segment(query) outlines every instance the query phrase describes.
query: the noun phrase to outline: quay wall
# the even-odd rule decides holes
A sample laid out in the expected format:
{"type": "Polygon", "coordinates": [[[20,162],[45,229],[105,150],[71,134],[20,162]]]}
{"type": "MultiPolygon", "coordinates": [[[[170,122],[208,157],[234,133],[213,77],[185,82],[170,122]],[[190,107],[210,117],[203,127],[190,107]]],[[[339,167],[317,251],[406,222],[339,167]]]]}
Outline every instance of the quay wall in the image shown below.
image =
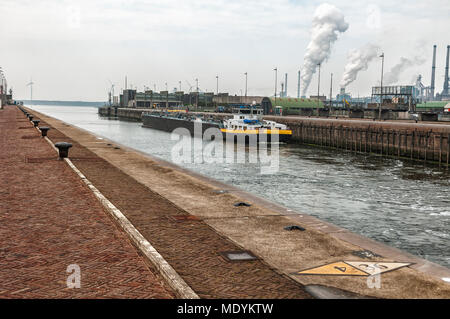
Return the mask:
{"type": "Polygon", "coordinates": [[[386,156],[393,156],[435,162],[442,164],[449,165],[450,155],[450,125],[391,122],[387,122],[360,120],[354,120],[305,118],[273,117],[264,118],[288,125],[293,133],[293,140],[299,143],[304,143],[347,150],[356,152],[375,153],[386,156]]]}
{"type": "MultiPolygon", "coordinates": [[[[377,121],[361,119],[339,119],[280,116],[265,116],[264,118],[288,125],[293,133],[292,138],[294,142],[341,149],[355,152],[374,153],[384,156],[399,157],[429,162],[433,162],[448,166],[450,161],[450,125],[444,123],[440,124],[436,123],[431,124],[400,121],[377,121]]],[[[116,116],[140,121],[142,113],[152,111],[147,109],[111,108],[99,108],[99,114],[109,116],[116,116]]],[[[189,114],[202,114],[219,120],[230,116],[229,114],[213,113],[189,112],[189,114]]]]}

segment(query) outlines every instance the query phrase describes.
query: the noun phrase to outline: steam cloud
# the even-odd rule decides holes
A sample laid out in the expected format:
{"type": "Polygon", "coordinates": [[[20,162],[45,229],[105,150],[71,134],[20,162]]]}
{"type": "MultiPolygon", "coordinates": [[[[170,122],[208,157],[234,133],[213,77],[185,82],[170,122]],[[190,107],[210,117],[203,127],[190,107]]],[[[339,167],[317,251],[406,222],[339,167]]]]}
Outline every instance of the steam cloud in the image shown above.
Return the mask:
{"type": "Polygon", "coordinates": [[[326,3],[321,5],[316,9],[312,23],[311,38],[305,53],[302,77],[303,86],[302,93],[304,96],[309,86],[313,75],[316,71],[317,65],[327,60],[330,54],[332,44],[337,40],[338,34],[346,31],[349,26],[340,10],[332,5],[326,3]]]}
{"type": "Polygon", "coordinates": [[[414,57],[416,58],[410,59],[403,57],[400,58],[400,62],[393,67],[390,71],[386,73],[384,77],[386,85],[390,85],[395,84],[399,81],[399,77],[401,74],[403,72],[408,68],[412,66],[419,65],[423,64],[426,60],[418,56],[414,57]]]}
{"type": "Polygon", "coordinates": [[[372,44],[368,44],[363,47],[359,49],[354,49],[349,52],[347,59],[347,63],[344,69],[344,73],[340,85],[344,87],[356,80],[357,75],[360,71],[367,70],[370,61],[377,57],[380,50],[378,46],[372,44]]]}

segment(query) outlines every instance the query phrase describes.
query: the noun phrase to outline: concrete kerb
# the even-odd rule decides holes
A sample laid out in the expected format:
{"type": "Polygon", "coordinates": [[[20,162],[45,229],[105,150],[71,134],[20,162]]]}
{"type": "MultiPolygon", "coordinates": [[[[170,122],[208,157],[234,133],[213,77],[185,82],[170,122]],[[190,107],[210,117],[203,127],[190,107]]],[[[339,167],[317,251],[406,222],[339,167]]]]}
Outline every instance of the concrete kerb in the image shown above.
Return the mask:
{"type": "MultiPolygon", "coordinates": [[[[65,161],[69,166],[89,188],[104,207],[117,223],[126,233],[130,238],[132,242],[152,265],[154,266],[169,285],[180,298],[187,299],[199,299],[199,297],[192,289],[159,253],[142,235],[132,224],[119,209],[118,209],[92,184],[76,167],[68,158],[64,158],[65,161]]],[[[45,137],[46,140],[57,153],[58,150],[49,138],[45,137]]]]}

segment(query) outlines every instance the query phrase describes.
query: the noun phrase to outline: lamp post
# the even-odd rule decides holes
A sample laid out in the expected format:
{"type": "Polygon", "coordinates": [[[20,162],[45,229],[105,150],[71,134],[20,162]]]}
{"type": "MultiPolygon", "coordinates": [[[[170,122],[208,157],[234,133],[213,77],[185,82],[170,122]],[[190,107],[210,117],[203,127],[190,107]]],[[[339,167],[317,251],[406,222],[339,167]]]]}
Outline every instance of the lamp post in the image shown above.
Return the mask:
{"type": "Polygon", "coordinates": [[[198,78],[195,79],[196,83],[196,110],[198,110],[199,96],[199,91],[198,82],[198,78]]]}
{"type": "Polygon", "coordinates": [[[153,95],[155,91],[151,91],[150,94],[151,94],[150,99],[150,108],[153,108],[154,107],[153,102],[153,95]]]}
{"type": "Polygon", "coordinates": [[[332,105],[332,89],[333,77],[333,73],[331,73],[331,77],[330,90],[330,109],[332,105]]]}
{"type": "Polygon", "coordinates": [[[382,59],[381,75],[380,90],[380,97],[379,114],[379,119],[381,120],[382,107],[383,99],[383,79],[384,61],[384,51],[380,56],[382,59]]]}
{"type": "Polygon", "coordinates": [[[276,102],[277,90],[277,68],[278,67],[274,68],[275,74],[275,85],[274,100],[274,105],[275,103],[274,107],[276,106],[276,102]]]}
{"type": "Polygon", "coordinates": [[[147,88],[144,84],[144,108],[146,108],[146,100],[147,96],[146,95],[147,88]]]}
{"type": "Polygon", "coordinates": [[[245,77],[245,98],[247,98],[247,79],[248,73],[246,72],[244,73],[245,77]]]}
{"type": "Polygon", "coordinates": [[[319,100],[320,84],[320,69],[321,65],[319,62],[318,67],[318,86],[317,101],[317,108],[319,108],[319,100]]]}
{"type": "Polygon", "coordinates": [[[218,84],[219,86],[218,82],[219,84],[219,77],[220,76],[216,75],[216,92],[217,96],[219,92],[218,86],[219,88],[218,84]]]}

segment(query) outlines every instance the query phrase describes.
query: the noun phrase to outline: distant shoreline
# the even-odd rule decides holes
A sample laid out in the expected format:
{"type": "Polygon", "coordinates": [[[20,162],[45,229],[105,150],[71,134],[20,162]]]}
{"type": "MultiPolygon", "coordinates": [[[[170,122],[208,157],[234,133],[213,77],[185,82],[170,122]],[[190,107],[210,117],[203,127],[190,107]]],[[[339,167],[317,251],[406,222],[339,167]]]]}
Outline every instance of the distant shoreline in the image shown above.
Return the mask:
{"type": "Polygon", "coordinates": [[[69,106],[80,106],[99,107],[103,106],[108,102],[102,102],[104,101],[99,102],[81,101],[62,101],[42,100],[18,100],[21,101],[26,105],[48,105],[69,106]]]}

